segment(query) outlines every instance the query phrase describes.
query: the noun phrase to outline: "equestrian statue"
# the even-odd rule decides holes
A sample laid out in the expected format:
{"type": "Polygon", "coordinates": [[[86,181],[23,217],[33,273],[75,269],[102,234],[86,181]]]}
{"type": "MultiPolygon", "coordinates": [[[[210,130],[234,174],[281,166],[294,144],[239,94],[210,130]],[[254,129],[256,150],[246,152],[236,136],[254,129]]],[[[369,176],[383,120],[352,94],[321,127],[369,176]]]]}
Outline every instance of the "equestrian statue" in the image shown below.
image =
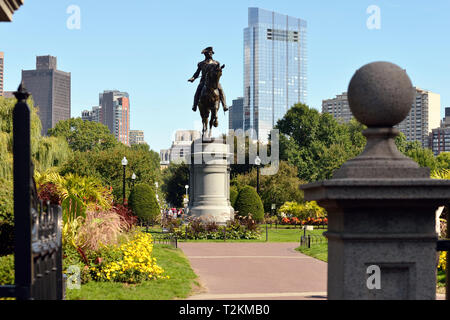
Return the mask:
{"type": "Polygon", "coordinates": [[[221,66],[218,61],[213,60],[212,56],[214,52],[212,47],[206,47],[201,53],[205,55],[205,60],[198,63],[198,67],[196,73],[187,81],[193,82],[202,74],[200,82],[195,93],[194,102],[192,109],[195,112],[199,109],[202,120],[203,127],[202,132],[202,138],[206,137],[210,138],[212,126],[217,127],[218,125],[218,112],[221,102],[224,112],[228,111],[228,108],[226,104],[226,98],[222,88],[219,82],[222,75],[222,71],[225,65],[221,66]],[[208,129],[208,118],[209,120],[209,132],[208,129]]]}

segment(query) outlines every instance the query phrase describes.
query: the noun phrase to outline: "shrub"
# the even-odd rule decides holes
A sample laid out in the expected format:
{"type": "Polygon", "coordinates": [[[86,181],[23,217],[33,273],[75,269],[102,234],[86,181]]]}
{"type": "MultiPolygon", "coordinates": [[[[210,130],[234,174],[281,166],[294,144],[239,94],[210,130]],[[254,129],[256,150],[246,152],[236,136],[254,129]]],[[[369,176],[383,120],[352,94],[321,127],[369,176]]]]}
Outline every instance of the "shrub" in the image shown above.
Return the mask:
{"type": "Polygon", "coordinates": [[[251,215],[256,221],[261,222],[264,218],[264,211],[263,204],[259,196],[254,188],[249,186],[244,186],[240,191],[236,200],[235,207],[236,211],[238,211],[238,216],[247,216],[251,215]]]}
{"type": "Polygon", "coordinates": [[[304,205],[304,216],[306,217],[317,218],[321,218],[325,216],[326,216],[326,210],[318,205],[316,201],[312,201],[310,202],[306,202],[304,205]]]}
{"type": "Polygon", "coordinates": [[[305,202],[304,204],[300,204],[296,202],[287,202],[280,207],[280,212],[283,213],[289,217],[296,217],[300,219],[315,218],[325,217],[326,213],[325,209],[319,206],[314,200],[310,202],[305,202]]]}
{"type": "Polygon", "coordinates": [[[122,221],[123,228],[127,231],[129,231],[137,222],[137,217],[135,216],[130,208],[121,204],[115,204],[112,209],[118,215],[121,217],[122,221]]]}
{"type": "Polygon", "coordinates": [[[58,191],[58,189],[56,185],[52,183],[45,183],[41,185],[40,185],[38,189],[38,197],[46,203],[48,201],[52,204],[61,205],[62,200],[61,196],[58,191]]]}
{"type": "Polygon", "coordinates": [[[130,195],[129,204],[133,212],[137,217],[143,221],[150,222],[157,220],[157,219],[160,214],[160,210],[153,188],[146,184],[137,184],[132,190],[130,195]]]}
{"type": "Polygon", "coordinates": [[[207,221],[205,224],[205,231],[209,233],[215,232],[219,231],[219,225],[214,221],[207,221]]]}
{"type": "Polygon", "coordinates": [[[201,233],[202,234],[206,232],[206,227],[203,221],[199,218],[193,217],[195,218],[188,219],[190,220],[186,228],[187,229],[187,233],[193,237],[194,238],[198,237],[201,233]]]}
{"type": "Polygon", "coordinates": [[[238,192],[236,187],[232,186],[230,188],[230,202],[232,207],[234,208],[235,206],[236,200],[238,196],[238,192]]]}
{"type": "Polygon", "coordinates": [[[4,256],[0,257],[0,285],[7,285],[14,284],[14,277],[15,273],[14,268],[14,255],[6,255],[8,256],[4,256]]]}
{"type": "Polygon", "coordinates": [[[298,202],[286,202],[280,207],[279,211],[283,213],[290,217],[306,218],[306,212],[304,212],[304,206],[301,204],[296,203],[298,202]]]}
{"type": "Polygon", "coordinates": [[[279,219],[278,216],[272,216],[268,214],[266,216],[265,214],[264,222],[267,224],[274,224],[279,223],[279,219]]]}
{"type": "Polygon", "coordinates": [[[248,215],[250,216],[241,217],[237,217],[237,219],[240,225],[245,227],[246,230],[251,231],[257,231],[258,229],[258,225],[256,221],[252,218],[252,215],[248,215]]]}
{"type": "Polygon", "coordinates": [[[175,229],[179,228],[181,225],[181,220],[179,219],[168,216],[167,217],[164,222],[163,226],[168,229],[169,232],[175,232],[175,229]]]}

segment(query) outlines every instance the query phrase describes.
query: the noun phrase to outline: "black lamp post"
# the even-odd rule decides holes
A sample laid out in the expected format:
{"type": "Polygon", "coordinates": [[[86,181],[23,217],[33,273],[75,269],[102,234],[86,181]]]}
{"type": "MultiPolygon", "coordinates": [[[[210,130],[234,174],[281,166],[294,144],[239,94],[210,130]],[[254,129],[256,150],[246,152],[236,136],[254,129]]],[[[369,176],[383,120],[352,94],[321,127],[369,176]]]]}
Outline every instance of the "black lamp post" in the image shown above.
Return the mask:
{"type": "Polygon", "coordinates": [[[123,204],[125,204],[125,181],[126,167],[128,163],[127,159],[125,158],[127,157],[124,157],[121,162],[123,167],[123,204]]]}
{"type": "Polygon", "coordinates": [[[131,177],[132,181],[132,187],[134,190],[134,186],[136,178],[137,178],[134,172],[133,173],[131,177]]]}
{"type": "Polygon", "coordinates": [[[261,160],[259,156],[256,156],[255,160],[255,164],[257,167],[257,190],[258,196],[260,191],[259,185],[259,181],[260,171],[261,160]]]}

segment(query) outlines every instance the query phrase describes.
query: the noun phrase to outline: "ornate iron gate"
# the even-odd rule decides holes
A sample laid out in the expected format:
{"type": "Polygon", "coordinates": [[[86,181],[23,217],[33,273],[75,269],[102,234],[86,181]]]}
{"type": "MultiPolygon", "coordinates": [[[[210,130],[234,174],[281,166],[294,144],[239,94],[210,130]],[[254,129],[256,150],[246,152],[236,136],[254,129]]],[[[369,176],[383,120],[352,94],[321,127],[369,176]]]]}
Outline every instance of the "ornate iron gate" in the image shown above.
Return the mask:
{"type": "Polygon", "coordinates": [[[26,102],[29,95],[21,84],[15,95],[18,101],[13,112],[13,146],[14,166],[13,170],[14,178],[14,212],[15,234],[14,238],[15,274],[15,285],[0,286],[0,297],[15,297],[20,300],[61,300],[64,296],[63,288],[62,259],[62,239],[61,235],[62,223],[62,210],[60,206],[52,205],[38,200],[36,188],[33,176],[34,168],[31,158],[30,143],[30,110],[26,102]]]}

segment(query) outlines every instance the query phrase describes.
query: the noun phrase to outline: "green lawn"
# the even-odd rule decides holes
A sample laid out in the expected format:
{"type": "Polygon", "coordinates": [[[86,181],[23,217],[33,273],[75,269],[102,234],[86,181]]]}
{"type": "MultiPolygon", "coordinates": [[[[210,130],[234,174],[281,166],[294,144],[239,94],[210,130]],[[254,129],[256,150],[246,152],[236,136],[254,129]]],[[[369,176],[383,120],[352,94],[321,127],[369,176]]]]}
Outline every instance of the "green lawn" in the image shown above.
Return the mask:
{"type": "Polygon", "coordinates": [[[446,282],[446,275],[445,271],[441,270],[439,272],[438,270],[437,280],[438,284],[437,282],[439,288],[445,288],[446,282]]]}
{"type": "Polygon", "coordinates": [[[322,243],[320,244],[316,244],[311,246],[311,248],[304,247],[300,247],[296,248],[296,250],[302,253],[320,260],[327,262],[328,254],[328,243],[322,243]]]}
{"type": "Polygon", "coordinates": [[[170,279],[162,280],[147,281],[139,285],[128,285],[120,283],[92,282],[82,285],[80,290],[67,290],[67,300],[163,300],[182,299],[188,297],[195,288],[199,286],[197,280],[197,276],[192,270],[188,261],[180,249],[176,249],[166,245],[154,245],[153,253],[159,266],[163,267],[166,274],[170,276],[170,279]]]}
{"type": "MultiPolygon", "coordinates": [[[[276,229],[274,227],[268,229],[268,242],[300,242],[300,239],[304,232],[300,227],[296,228],[288,229],[284,229],[287,227],[283,227],[276,229]]],[[[327,230],[325,229],[315,229],[312,231],[307,231],[306,234],[313,235],[323,235],[321,234],[327,230]]],[[[265,227],[263,224],[262,229],[261,240],[265,241],[266,235],[265,227]]]]}

